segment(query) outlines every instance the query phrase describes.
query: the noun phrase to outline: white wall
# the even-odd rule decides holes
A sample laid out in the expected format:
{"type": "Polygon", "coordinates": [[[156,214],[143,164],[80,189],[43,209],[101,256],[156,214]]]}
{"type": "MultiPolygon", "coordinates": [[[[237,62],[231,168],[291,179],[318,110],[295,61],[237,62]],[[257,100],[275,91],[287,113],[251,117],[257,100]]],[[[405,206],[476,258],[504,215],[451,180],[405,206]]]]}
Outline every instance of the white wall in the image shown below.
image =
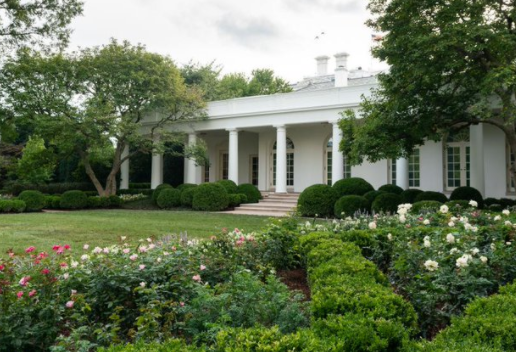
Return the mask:
{"type": "Polygon", "coordinates": [[[424,145],[419,147],[420,149],[420,185],[419,189],[426,191],[432,191],[443,192],[444,188],[444,173],[443,146],[442,142],[427,141],[424,145]]]}
{"type": "Polygon", "coordinates": [[[351,177],[359,177],[364,179],[370,183],[376,190],[381,186],[387,184],[389,181],[389,175],[390,171],[388,167],[388,160],[382,160],[375,163],[365,162],[361,165],[353,166],[351,170],[351,177]]]}
{"type": "Polygon", "coordinates": [[[507,197],[507,181],[506,160],[505,137],[502,131],[494,126],[484,124],[484,157],[485,193],[485,197],[489,197],[500,198],[507,197]]]}

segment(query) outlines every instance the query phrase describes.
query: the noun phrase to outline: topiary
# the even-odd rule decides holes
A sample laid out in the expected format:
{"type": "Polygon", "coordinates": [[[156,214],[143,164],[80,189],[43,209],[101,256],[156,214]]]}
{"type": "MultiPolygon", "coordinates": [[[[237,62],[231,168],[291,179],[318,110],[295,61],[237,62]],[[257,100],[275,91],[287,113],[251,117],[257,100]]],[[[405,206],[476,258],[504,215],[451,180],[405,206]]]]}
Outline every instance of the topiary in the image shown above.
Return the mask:
{"type": "Polygon", "coordinates": [[[161,191],[166,188],[172,188],[172,186],[168,184],[164,183],[162,184],[157,186],[154,190],[152,194],[152,200],[154,204],[157,204],[157,200],[161,191]]]}
{"type": "Polygon", "coordinates": [[[27,190],[19,193],[18,199],[24,201],[26,205],[26,212],[39,212],[45,207],[46,203],[45,195],[39,191],[27,190]]]}
{"type": "Polygon", "coordinates": [[[160,208],[164,209],[168,209],[180,206],[181,202],[181,191],[177,189],[171,188],[164,188],[166,189],[162,189],[159,195],[157,200],[157,204],[160,208]]]}
{"type": "Polygon", "coordinates": [[[300,195],[298,201],[298,210],[302,216],[313,217],[313,216],[326,217],[333,215],[335,203],[338,198],[336,191],[330,186],[323,184],[318,184],[307,187],[300,195]]]}
{"type": "Polygon", "coordinates": [[[228,194],[229,204],[227,205],[231,208],[238,207],[241,203],[241,199],[240,194],[228,194]]]}
{"type": "Polygon", "coordinates": [[[441,203],[445,203],[449,200],[448,199],[445,195],[439,192],[429,191],[425,191],[416,196],[415,200],[416,202],[425,201],[436,201],[441,203]]]}
{"type": "Polygon", "coordinates": [[[101,206],[101,202],[100,197],[96,196],[90,196],[92,197],[88,197],[88,208],[98,208],[101,206]]]}
{"type": "Polygon", "coordinates": [[[366,193],[374,190],[373,186],[362,178],[353,177],[350,178],[339,180],[332,186],[336,191],[338,196],[341,197],[347,195],[357,195],[361,196],[366,193]]]}
{"type": "Polygon", "coordinates": [[[369,206],[369,202],[365,197],[354,195],[347,195],[349,196],[344,196],[338,199],[334,207],[334,213],[336,217],[341,218],[348,216],[354,216],[357,211],[364,212],[368,210],[369,206]]]}
{"type": "Polygon", "coordinates": [[[371,207],[372,211],[379,213],[380,212],[395,214],[398,209],[398,205],[401,204],[401,196],[397,194],[391,193],[385,193],[378,196],[374,201],[371,207]]]}
{"type": "Polygon", "coordinates": [[[387,193],[386,192],[378,190],[379,191],[370,191],[363,195],[369,202],[369,210],[371,210],[372,203],[373,203],[377,196],[378,196],[381,194],[387,193]]]}
{"type": "Polygon", "coordinates": [[[26,205],[24,201],[17,199],[9,201],[11,202],[10,207],[10,211],[16,213],[21,213],[25,211],[26,207],[26,205]]]}
{"type": "Polygon", "coordinates": [[[217,183],[204,183],[197,187],[193,197],[192,206],[194,210],[211,211],[219,211],[223,210],[227,208],[229,204],[229,199],[228,194],[226,190],[221,184],[217,183]]]}
{"type": "Polygon", "coordinates": [[[230,180],[220,180],[215,182],[223,186],[226,190],[228,194],[233,194],[237,193],[238,187],[234,181],[230,180]]]}
{"type": "Polygon", "coordinates": [[[499,204],[492,204],[487,207],[490,211],[498,212],[501,212],[504,208],[499,204]]]}
{"type": "Polygon", "coordinates": [[[197,190],[198,187],[192,187],[184,189],[181,193],[180,198],[180,202],[182,206],[191,208],[193,200],[194,194],[197,190]]]}
{"type": "Polygon", "coordinates": [[[487,207],[488,207],[493,204],[496,204],[501,205],[500,200],[499,200],[495,198],[487,198],[485,199],[484,200],[484,206],[487,207]]]}
{"type": "Polygon", "coordinates": [[[45,199],[45,208],[50,209],[59,209],[60,205],[60,196],[46,196],[45,199]]]}
{"type": "Polygon", "coordinates": [[[406,189],[408,190],[404,190],[400,195],[402,200],[402,204],[404,204],[408,203],[412,204],[416,202],[416,198],[419,194],[423,193],[423,191],[418,189],[406,189]]]}
{"type": "Polygon", "coordinates": [[[120,207],[122,203],[122,200],[119,196],[115,195],[111,195],[107,198],[109,198],[109,206],[112,207],[120,207]]]}
{"type": "Polygon", "coordinates": [[[482,196],[480,192],[476,189],[472,187],[467,186],[458,187],[453,190],[450,196],[450,200],[454,201],[457,200],[463,200],[468,202],[472,200],[476,201],[480,209],[484,207],[484,201],[482,196]]]}
{"type": "Polygon", "coordinates": [[[248,195],[241,193],[236,194],[239,196],[239,203],[242,204],[248,203],[247,196],[248,195]]]}
{"type": "Polygon", "coordinates": [[[86,195],[83,191],[74,190],[72,191],[66,191],[61,197],[60,203],[60,207],[64,209],[82,209],[88,206],[88,199],[86,195]]]}
{"type": "Polygon", "coordinates": [[[466,209],[470,207],[469,202],[465,200],[452,200],[454,201],[449,201],[446,203],[445,204],[452,210],[457,210],[466,209]]]}
{"type": "Polygon", "coordinates": [[[392,193],[400,195],[404,192],[403,188],[393,184],[385,184],[378,188],[379,191],[383,191],[388,193],[392,193]]]}
{"type": "Polygon", "coordinates": [[[256,186],[255,186],[251,184],[242,184],[237,187],[237,192],[240,193],[247,195],[247,199],[246,203],[258,203],[261,198],[262,200],[262,196],[261,193],[256,186]]]}
{"type": "Polygon", "coordinates": [[[176,189],[180,190],[181,192],[186,189],[189,188],[197,187],[199,185],[195,184],[189,183],[183,183],[185,184],[181,184],[176,187],[176,189]]]}
{"type": "Polygon", "coordinates": [[[438,201],[428,200],[430,201],[421,201],[413,203],[412,207],[409,211],[414,214],[419,214],[423,212],[425,213],[430,212],[434,212],[439,210],[443,203],[442,203],[438,201]]]}
{"type": "Polygon", "coordinates": [[[500,199],[499,200],[499,204],[504,208],[502,209],[506,209],[515,205],[516,205],[515,200],[507,198],[502,198],[500,199]]]}

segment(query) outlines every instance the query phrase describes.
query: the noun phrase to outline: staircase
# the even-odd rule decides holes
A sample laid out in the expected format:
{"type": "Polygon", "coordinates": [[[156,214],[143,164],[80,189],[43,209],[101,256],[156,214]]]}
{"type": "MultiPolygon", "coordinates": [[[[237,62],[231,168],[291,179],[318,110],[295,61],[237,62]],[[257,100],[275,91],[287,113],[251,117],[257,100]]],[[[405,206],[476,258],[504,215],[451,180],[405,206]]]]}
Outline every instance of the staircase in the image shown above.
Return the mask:
{"type": "Polygon", "coordinates": [[[263,199],[258,202],[260,203],[243,204],[233,210],[224,213],[248,215],[256,215],[278,217],[288,216],[295,209],[299,197],[299,193],[276,194],[277,193],[262,192],[263,199]]]}

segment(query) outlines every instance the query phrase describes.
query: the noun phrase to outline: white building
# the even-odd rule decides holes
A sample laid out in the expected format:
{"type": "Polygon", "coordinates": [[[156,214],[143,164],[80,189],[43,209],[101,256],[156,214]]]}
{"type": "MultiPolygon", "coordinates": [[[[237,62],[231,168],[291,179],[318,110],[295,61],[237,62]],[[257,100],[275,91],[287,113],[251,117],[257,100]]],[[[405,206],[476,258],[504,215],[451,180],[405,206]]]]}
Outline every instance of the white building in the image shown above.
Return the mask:
{"type": "MultiPolygon", "coordinates": [[[[375,73],[362,70],[347,70],[347,53],[335,54],[336,67],[333,73],[328,73],[329,56],[316,57],[318,76],[306,78],[294,86],[294,92],[290,93],[232,99],[208,103],[208,119],[182,128],[189,134],[188,143],[194,143],[198,139],[203,139],[208,147],[211,167],[207,168],[195,166],[194,162],[186,160],[184,182],[191,183],[213,182],[221,179],[231,179],[238,184],[247,183],[255,184],[261,191],[290,192],[301,192],[308,186],[319,183],[331,183],[346,177],[363,177],[376,188],[387,183],[395,183],[404,188],[416,188],[447,193],[459,186],[470,185],[478,189],[486,197],[502,198],[513,195],[515,189],[510,187],[508,150],[503,132],[490,125],[473,126],[441,143],[429,142],[417,149],[409,159],[387,160],[350,167],[338,150],[341,135],[337,123],[345,109],[358,109],[362,94],[368,96],[377,83],[375,73]]],[[[163,182],[163,160],[161,155],[154,155],[152,161],[152,189],[163,182]]],[[[128,185],[128,166],[126,162],[122,168],[122,188],[128,185]]]]}

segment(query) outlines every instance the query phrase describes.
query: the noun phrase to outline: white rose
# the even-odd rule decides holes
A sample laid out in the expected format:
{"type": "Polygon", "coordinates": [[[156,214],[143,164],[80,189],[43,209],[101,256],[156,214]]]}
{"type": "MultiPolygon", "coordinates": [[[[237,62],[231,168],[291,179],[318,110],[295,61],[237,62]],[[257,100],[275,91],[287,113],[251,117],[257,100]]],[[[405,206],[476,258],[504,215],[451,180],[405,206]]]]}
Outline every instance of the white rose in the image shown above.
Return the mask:
{"type": "Polygon", "coordinates": [[[447,233],[446,240],[449,243],[455,243],[455,236],[454,238],[453,234],[449,233],[448,235],[447,233]]]}
{"type": "Polygon", "coordinates": [[[480,259],[482,262],[482,263],[486,264],[488,260],[488,258],[484,256],[481,256],[480,259]]]}
{"type": "Polygon", "coordinates": [[[370,222],[368,225],[369,229],[372,229],[373,230],[377,228],[377,224],[374,222],[370,222]]]}
{"type": "Polygon", "coordinates": [[[470,200],[469,205],[473,207],[478,207],[478,203],[476,201],[472,200],[470,200]]]}
{"type": "Polygon", "coordinates": [[[432,260],[427,260],[424,264],[425,268],[429,271],[433,271],[437,270],[439,266],[437,262],[432,260]]]}
{"type": "Polygon", "coordinates": [[[391,233],[388,233],[387,238],[390,242],[391,241],[393,240],[393,237],[391,233]]]}
{"type": "Polygon", "coordinates": [[[507,215],[511,214],[509,213],[511,212],[507,209],[504,209],[502,212],[502,214],[507,215]]]}
{"type": "Polygon", "coordinates": [[[456,260],[456,266],[460,268],[469,266],[468,265],[468,257],[464,255],[456,260]]]}
{"type": "Polygon", "coordinates": [[[496,215],[494,218],[494,221],[498,221],[501,220],[501,216],[500,215],[496,215]]]}
{"type": "Polygon", "coordinates": [[[430,220],[429,219],[425,219],[423,222],[424,225],[429,225],[430,224],[430,220]]]}
{"type": "Polygon", "coordinates": [[[440,212],[444,214],[445,213],[447,213],[449,209],[448,206],[444,205],[443,204],[440,208],[440,212]]]}
{"type": "Polygon", "coordinates": [[[452,221],[451,220],[448,224],[449,227],[454,227],[455,225],[456,224],[452,221]]]}
{"type": "Polygon", "coordinates": [[[479,253],[479,249],[477,248],[473,248],[471,251],[472,254],[475,255],[479,253]]]}

